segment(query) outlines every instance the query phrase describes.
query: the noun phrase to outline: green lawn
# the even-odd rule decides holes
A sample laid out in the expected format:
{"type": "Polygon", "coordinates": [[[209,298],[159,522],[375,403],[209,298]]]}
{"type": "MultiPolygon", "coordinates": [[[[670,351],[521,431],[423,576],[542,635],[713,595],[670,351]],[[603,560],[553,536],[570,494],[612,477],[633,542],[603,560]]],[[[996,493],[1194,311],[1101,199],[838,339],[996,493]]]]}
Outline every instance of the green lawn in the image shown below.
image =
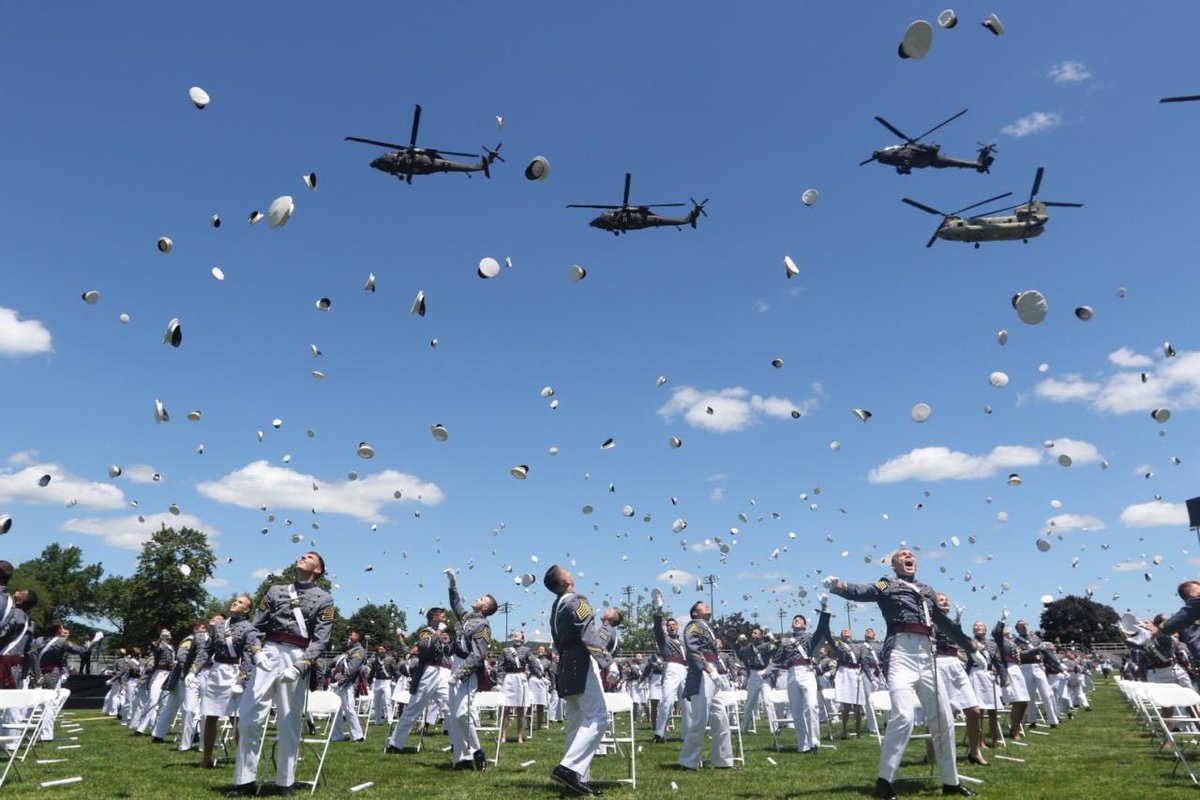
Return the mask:
{"type": "MultiPolygon", "coordinates": [[[[987,781],[976,788],[982,796],[998,798],[1134,798],[1159,800],[1200,797],[1186,777],[1171,779],[1172,760],[1160,755],[1114,685],[1105,681],[1094,696],[1095,711],[1065,723],[1050,736],[1031,735],[1028,748],[1010,747],[1010,753],[1028,760],[1023,764],[996,760],[987,769],[963,763],[965,773],[987,781]]],[[[2,790],[4,798],[25,796],[164,798],[216,797],[230,782],[232,767],[201,771],[195,755],[177,753],[171,745],[155,745],[92,711],[78,710],[65,719],[83,721],[77,742],[60,739],[41,746],[38,759],[66,758],[65,763],[23,766],[23,780],[7,783],[2,790]],[[79,784],[39,790],[39,782],[80,775],[85,779],[79,784]],[[80,749],[56,750],[56,745],[77,743],[80,749]]],[[[843,742],[814,756],[775,752],[769,734],[762,733],[745,739],[746,770],[681,772],[673,767],[680,746],[676,739],[664,745],[643,744],[638,755],[638,789],[610,788],[606,796],[773,798],[869,798],[877,767],[878,747],[873,738],[843,742]]],[[[348,794],[349,787],[372,780],[374,784],[354,797],[474,798],[486,792],[488,798],[554,797],[561,794],[547,776],[562,754],[562,736],[556,726],[522,745],[504,746],[500,766],[482,774],[449,771],[445,736],[428,737],[422,754],[384,757],[382,730],[372,727],[367,742],[333,744],[326,766],[326,778],[317,794],[348,794]]],[[[919,760],[924,755],[921,743],[911,744],[896,787],[902,796],[941,796],[939,782],[919,760]]],[[[616,755],[594,760],[593,779],[617,775],[625,765],[616,755]]],[[[308,776],[312,762],[300,763],[300,778],[308,776]]]]}

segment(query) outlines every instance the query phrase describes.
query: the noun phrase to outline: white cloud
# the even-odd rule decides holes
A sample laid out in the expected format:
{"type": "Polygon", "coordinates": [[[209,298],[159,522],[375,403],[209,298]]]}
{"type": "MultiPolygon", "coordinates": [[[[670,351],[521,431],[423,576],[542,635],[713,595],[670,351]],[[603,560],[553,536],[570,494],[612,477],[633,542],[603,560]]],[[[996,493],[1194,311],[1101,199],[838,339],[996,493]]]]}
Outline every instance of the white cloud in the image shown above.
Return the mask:
{"type": "Polygon", "coordinates": [[[1093,515],[1064,513],[1052,517],[1046,520],[1045,526],[1059,532],[1081,529],[1086,529],[1090,531],[1099,531],[1107,527],[1103,520],[1093,515]]]}
{"type": "MultiPolygon", "coordinates": [[[[0,472],[0,504],[17,501],[39,504],[64,504],[70,500],[76,500],[79,506],[104,509],[118,509],[123,507],[125,499],[122,491],[112,484],[89,481],[66,471],[61,465],[51,462],[29,464],[17,472],[0,472]],[[46,487],[39,486],[38,482],[41,477],[48,474],[52,479],[46,487]]],[[[23,464],[28,457],[26,453],[21,453],[23,464]]]]}
{"type": "Polygon", "coordinates": [[[1153,380],[1143,383],[1139,373],[1119,373],[1110,377],[1093,403],[1095,409],[1116,414],[1123,414],[1138,411],[1149,411],[1158,406],[1168,404],[1168,384],[1160,380],[1153,380]]]}
{"type": "Polygon", "coordinates": [[[1138,561],[1128,560],[1126,561],[1118,562],[1113,565],[1112,570],[1116,572],[1135,571],[1139,571],[1147,567],[1148,563],[1144,561],[1138,561]]]}
{"type": "Polygon", "coordinates": [[[814,396],[797,403],[783,397],[757,395],[742,387],[733,387],[717,390],[700,390],[690,386],[682,386],[675,389],[670,400],[656,412],[670,422],[681,414],[687,425],[718,432],[741,431],[756,423],[764,416],[780,419],[790,419],[794,410],[807,414],[818,406],[819,384],[813,384],[814,396]]]}
{"type": "Polygon", "coordinates": [[[710,501],[718,501],[723,500],[725,496],[725,490],[721,487],[714,487],[710,493],[709,497],[710,501]]]}
{"type": "Polygon", "coordinates": [[[229,580],[215,576],[212,576],[205,581],[206,585],[214,587],[224,587],[229,585],[229,580]]]}
{"type": "Polygon", "coordinates": [[[759,572],[745,571],[738,573],[737,577],[741,579],[768,580],[779,580],[787,577],[785,574],[780,572],[759,572]]]}
{"type": "Polygon", "coordinates": [[[378,522],[387,520],[380,511],[388,504],[418,502],[434,506],[445,498],[442,490],[435,483],[423,481],[416,476],[389,469],[354,481],[344,480],[325,483],[312,475],[273,465],[261,459],[214,481],[200,482],[196,488],[200,494],[221,503],[256,509],[264,505],[271,509],[285,508],[302,509],[314,508],[320,513],[344,514],[364,521],[378,522]],[[393,496],[396,491],[402,492],[400,499],[393,496]],[[313,491],[314,483],[320,488],[313,491]]]}
{"type": "Polygon", "coordinates": [[[268,568],[262,567],[264,568],[258,568],[251,572],[251,577],[257,578],[261,580],[267,578],[272,575],[277,574],[277,572],[268,568]]]}
{"type": "Polygon", "coordinates": [[[11,455],[8,459],[9,464],[15,466],[26,466],[35,462],[38,454],[36,450],[22,450],[11,455]]]}
{"type": "Polygon", "coordinates": [[[52,348],[52,338],[50,333],[39,320],[21,320],[17,311],[0,306],[0,355],[13,356],[29,355],[49,352],[52,348]]]}
{"type": "Polygon", "coordinates": [[[914,449],[909,453],[896,456],[868,473],[868,481],[872,483],[889,483],[907,480],[923,480],[928,481],[977,479],[989,477],[1001,470],[1036,465],[1042,460],[1042,454],[1038,449],[1022,446],[998,446],[985,455],[972,455],[939,446],[914,449]]]}
{"type": "Polygon", "coordinates": [[[700,553],[705,552],[715,551],[719,549],[719,544],[711,539],[707,539],[691,544],[689,548],[691,551],[700,553]]]}
{"type": "Polygon", "coordinates": [[[1062,437],[1053,440],[1053,448],[1049,450],[1049,455],[1056,459],[1058,455],[1067,454],[1072,460],[1073,464],[1078,465],[1097,463],[1103,459],[1096,445],[1089,442],[1062,437]]]}
{"type": "Polygon", "coordinates": [[[664,582],[681,587],[694,586],[698,576],[686,571],[673,569],[663,571],[656,576],[656,580],[664,582]]]}
{"type": "Polygon", "coordinates": [[[1035,385],[1034,392],[1036,396],[1056,402],[1064,402],[1080,400],[1093,400],[1103,387],[1100,383],[1087,381],[1078,375],[1064,375],[1061,379],[1054,377],[1048,378],[1035,385]]]}
{"type": "Polygon", "coordinates": [[[1071,60],[1064,60],[1063,62],[1053,65],[1046,75],[1056,83],[1061,84],[1076,83],[1085,81],[1091,77],[1090,71],[1082,62],[1071,60]]]}
{"type": "Polygon", "coordinates": [[[1018,138],[1042,131],[1053,129],[1061,124],[1061,116],[1054,112],[1044,112],[1036,111],[1018,119],[1014,122],[1001,128],[1001,133],[1018,138]]]}
{"type": "Polygon", "coordinates": [[[726,480],[728,476],[726,473],[716,473],[705,478],[707,482],[718,482],[726,480]]]}
{"type": "Polygon", "coordinates": [[[1119,367],[1128,368],[1138,368],[1151,366],[1154,362],[1149,356],[1137,353],[1127,346],[1123,346],[1117,350],[1110,353],[1108,357],[1110,362],[1119,367]]]}
{"type": "Polygon", "coordinates": [[[136,483],[151,483],[155,482],[154,476],[159,473],[152,466],[143,464],[135,464],[123,468],[123,475],[129,480],[136,483]]]}
{"type": "Polygon", "coordinates": [[[1131,527],[1150,527],[1174,525],[1186,525],[1189,521],[1185,503],[1177,503],[1152,501],[1145,503],[1130,505],[1123,510],[1120,517],[1121,524],[1131,527]]]}
{"type": "Polygon", "coordinates": [[[144,521],[139,521],[139,515],[103,518],[71,518],[63,522],[62,527],[64,531],[100,536],[107,545],[123,549],[139,550],[163,524],[177,530],[186,527],[205,532],[210,540],[220,537],[220,531],[194,515],[187,514],[173,515],[165,512],[143,515],[144,521]]]}
{"type": "Polygon", "coordinates": [[[758,313],[764,313],[769,310],[770,306],[765,302],[760,299],[755,302],[754,306],[754,310],[758,313]]]}

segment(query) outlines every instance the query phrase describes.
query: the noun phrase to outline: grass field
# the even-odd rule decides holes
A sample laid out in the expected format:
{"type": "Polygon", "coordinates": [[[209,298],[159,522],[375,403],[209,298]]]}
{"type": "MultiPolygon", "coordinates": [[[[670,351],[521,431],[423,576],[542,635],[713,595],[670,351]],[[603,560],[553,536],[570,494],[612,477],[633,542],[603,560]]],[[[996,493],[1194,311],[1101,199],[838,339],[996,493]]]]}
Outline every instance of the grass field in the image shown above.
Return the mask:
{"type": "MultiPolygon", "coordinates": [[[[985,798],[1137,798],[1144,800],[1200,797],[1187,778],[1171,778],[1172,759],[1157,755],[1153,743],[1112,682],[1102,682],[1094,696],[1095,710],[1064,724],[1049,736],[1031,735],[1028,748],[1010,747],[1010,754],[1027,759],[1023,764],[994,759],[986,769],[961,762],[964,773],[986,781],[975,789],[985,798]]],[[[61,733],[56,741],[43,744],[22,770],[24,779],[4,785],[2,797],[178,798],[217,797],[231,783],[231,765],[208,771],[197,768],[198,755],[178,753],[171,744],[154,745],[94,711],[77,709],[64,719],[82,722],[76,741],[61,733]],[[39,790],[39,782],[82,775],[83,783],[39,790]],[[34,759],[67,759],[63,763],[36,765],[34,759]],[[57,750],[58,746],[75,744],[80,748],[57,750]]],[[[863,798],[871,796],[879,752],[875,739],[837,741],[837,749],[824,749],[818,754],[776,753],[767,732],[745,738],[746,769],[686,773],[674,767],[680,745],[676,738],[663,745],[649,745],[650,734],[644,724],[637,733],[646,740],[638,754],[638,788],[606,788],[606,797],[863,798]]],[[[505,744],[499,767],[482,774],[450,771],[446,736],[429,736],[420,755],[382,755],[383,736],[380,728],[370,728],[367,742],[332,744],[319,795],[349,795],[349,787],[373,780],[373,786],[355,793],[353,797],[500,798],[558,797],[561,793],[547,775],[561,756],[563,739],[557,725],[524,744],[505,744]]],[[[911,744],[896,785],[901,796],[941,796],[939,781],[921,761],[924,747],[917,741],[911,744]]],[[[616,755],[594,760],[593,780],[618,775],[626,764],[616,755]]],[[[311,775],[313,761],[301,761],[299,778],[311,775]]]]}

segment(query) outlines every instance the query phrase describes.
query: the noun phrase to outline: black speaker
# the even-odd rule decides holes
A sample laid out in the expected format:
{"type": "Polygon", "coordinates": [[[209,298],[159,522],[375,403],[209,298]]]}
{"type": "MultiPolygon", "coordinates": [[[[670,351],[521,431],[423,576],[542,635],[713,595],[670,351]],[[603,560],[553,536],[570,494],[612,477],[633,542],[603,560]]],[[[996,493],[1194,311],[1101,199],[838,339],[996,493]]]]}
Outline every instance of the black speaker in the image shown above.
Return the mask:
{"type": "Polygon", "coordinates": [[[1187,499],[1186,504],[1189,520],[1189,526],[1192,528],[1200,528],[1200,497],[1187,499]]]}

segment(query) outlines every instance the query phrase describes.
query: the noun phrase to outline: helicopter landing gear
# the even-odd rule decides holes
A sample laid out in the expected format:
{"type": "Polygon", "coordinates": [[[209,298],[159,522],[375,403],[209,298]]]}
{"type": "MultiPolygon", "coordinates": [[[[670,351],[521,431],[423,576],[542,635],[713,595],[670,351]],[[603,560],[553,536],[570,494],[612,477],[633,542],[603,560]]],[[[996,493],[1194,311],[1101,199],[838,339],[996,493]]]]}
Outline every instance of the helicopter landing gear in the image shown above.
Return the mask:
{"type": "Polygon", "coordinates": [[[975,249],[979,249],[980,248],[980,244],[981,243],[977,242],[973,244],[975,249]]]}
{"type": "Polygon", "coordinates": [[[1027,239],[1022,239],[1022,241],[1024,244],[1028,244],[1029,240],[1027,239]]]}

